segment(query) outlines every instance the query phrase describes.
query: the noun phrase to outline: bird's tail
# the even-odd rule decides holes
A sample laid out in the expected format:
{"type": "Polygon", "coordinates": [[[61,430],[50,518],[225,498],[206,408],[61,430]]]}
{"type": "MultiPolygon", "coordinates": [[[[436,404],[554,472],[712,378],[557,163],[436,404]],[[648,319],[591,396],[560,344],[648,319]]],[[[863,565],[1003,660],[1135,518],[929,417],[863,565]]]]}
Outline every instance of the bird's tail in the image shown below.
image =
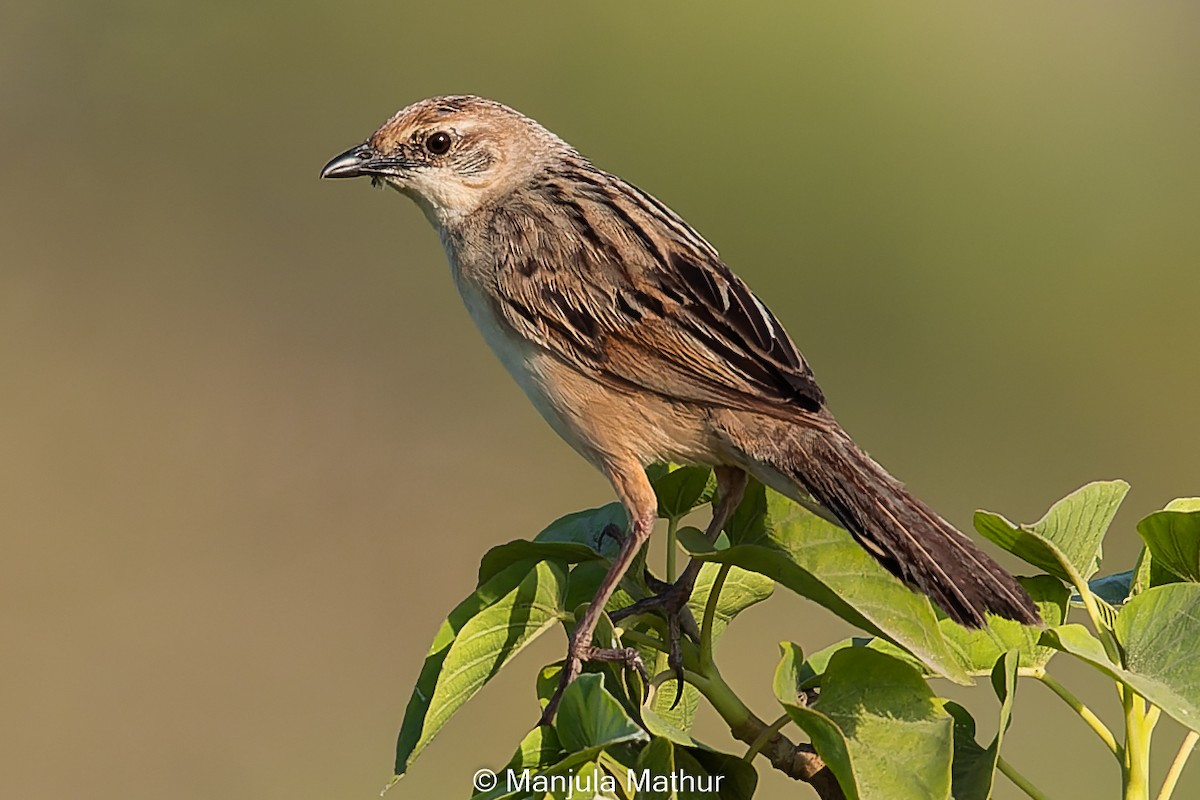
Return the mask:
{"type": "Polygon", "coordinates": [[[969,627],[983,627],[986,612],[1028,624],[1042,624],[1036,606],[1020,584],[974,543],[912,494],[835,425],[831,428],[791,427],[785,446],[776,450],[773,467],[795,482],[836,517],[854,538],[891,573],[927,596],[957,622],[969,627]]]}

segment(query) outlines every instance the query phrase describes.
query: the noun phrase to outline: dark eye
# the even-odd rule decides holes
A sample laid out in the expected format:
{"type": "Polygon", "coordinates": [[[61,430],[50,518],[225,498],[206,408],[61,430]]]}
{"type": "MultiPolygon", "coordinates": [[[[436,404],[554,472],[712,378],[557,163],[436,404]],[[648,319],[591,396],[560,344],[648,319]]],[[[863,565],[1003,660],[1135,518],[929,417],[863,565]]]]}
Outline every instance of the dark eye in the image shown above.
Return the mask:
{"type": "Polygon", "coordinates": [[[438,155],[442,155],[448,152],[451,146],[452,142],[451,136],[446,132],[440,131],[430,135],[426,141],[426,147],[431,154],[438,155]]]}

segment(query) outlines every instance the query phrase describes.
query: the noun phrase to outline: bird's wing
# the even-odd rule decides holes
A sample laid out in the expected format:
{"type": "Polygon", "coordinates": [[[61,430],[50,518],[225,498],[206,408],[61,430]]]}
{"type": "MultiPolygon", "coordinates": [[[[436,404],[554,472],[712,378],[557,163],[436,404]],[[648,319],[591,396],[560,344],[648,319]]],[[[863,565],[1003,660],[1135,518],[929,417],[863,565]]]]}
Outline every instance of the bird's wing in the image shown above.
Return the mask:
{"type": "Polygon", "coordinates": [[[497,240],[522,241],[526,246],[510,249],[497,275],[499,312],[518,333],[584,372],[611,384],[644,389],[675,399],[755,411],[788,418],[820,411],[825,401],[811,370],[773,314],[726,265],[711,246],[665,206],[625,182],[603,175],[583,191],[551,183],[547,189],[554,203],[508,209],[492,220],[497,240]]]}

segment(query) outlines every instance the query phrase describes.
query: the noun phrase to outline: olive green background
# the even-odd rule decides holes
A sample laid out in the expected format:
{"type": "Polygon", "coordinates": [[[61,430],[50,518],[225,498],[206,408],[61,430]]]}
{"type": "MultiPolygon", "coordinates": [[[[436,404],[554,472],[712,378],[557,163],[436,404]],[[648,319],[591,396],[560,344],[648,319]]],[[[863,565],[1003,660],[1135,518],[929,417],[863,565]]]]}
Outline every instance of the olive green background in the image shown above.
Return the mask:
{"type": "MultiPolygon", "coordinates": [[[[358,182],[317,182],[319,167],[406,103],[439,92],[485,93],[536,117],[598,162],[659,196],[691,221],[770,304],[813,364],[835,412],[866,448],[960,526],[981,506],[1030,522],[1057,498],[1091,479],[1125,477],[1134,485],[1106,549],[1109,571],[1129,567],[1136,552],[1135,520],[1176,496],[1200,494],[1200,344],[1196,316],[1200,276],[1200,8],[1193,3],[666,3],[132,2],[7,2],[0,13],[0,797],[11,798],[371,798],[389,777],[394,737],[426,647],[445,611],[472,588],[477,559],[489,545],[531,534],[560,513],[610,501],[610,488],[547,429],[479,340],[453,289],[436,237],[411,203],[358,182]]],[[[453,722],[391,797],[463,797],[476,767],[501,765],[534,718],[533,674],[564,647],[557,632],[524,655],[453,722]]],[[[1096,740],[1041,686],[1023,686],[1005,755],[1055,798],[1117,797],[1117,769],[1096,740]]],[[[746,615],[724,643],[724,670],[761,716],[775,717],[768,686],[781,638],[814,650],[849,632],[811,603],[780,597],[746,615]]],[[[1053,666],[1115,724],[1115,694],[1060,658],[1053,666]]],[[[764,772],[761,798],[810,797],[807,788],[764,772]]],[[[1160,775],[1181,734],[1164,720],[1155,768],[1160,775]]],[[[1177,797],[1200,795],[1200,765],[1191,765],[1177,797]]],[[[984,715],[994,707],[983,688],[964,696],[984,715]]],[[[727,739],[710,719],[702,731],[716,745],[727,739]]],[[[1018,796],[1001,777],[997,797],[1018,796]]]]}

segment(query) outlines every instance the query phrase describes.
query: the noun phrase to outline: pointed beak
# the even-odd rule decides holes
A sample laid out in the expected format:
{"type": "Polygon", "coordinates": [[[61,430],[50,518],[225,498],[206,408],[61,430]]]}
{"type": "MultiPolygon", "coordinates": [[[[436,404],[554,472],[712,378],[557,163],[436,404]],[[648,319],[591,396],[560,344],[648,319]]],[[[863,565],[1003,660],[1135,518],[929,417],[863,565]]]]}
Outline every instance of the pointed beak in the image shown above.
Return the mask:
{"type": "Polygon", "coordinates": [[[325,165],[320,174],[320,178],[351,178],[365,175],[378,174],[384,162],[369,144],[363,143],[333,158],[325,165]]]}

